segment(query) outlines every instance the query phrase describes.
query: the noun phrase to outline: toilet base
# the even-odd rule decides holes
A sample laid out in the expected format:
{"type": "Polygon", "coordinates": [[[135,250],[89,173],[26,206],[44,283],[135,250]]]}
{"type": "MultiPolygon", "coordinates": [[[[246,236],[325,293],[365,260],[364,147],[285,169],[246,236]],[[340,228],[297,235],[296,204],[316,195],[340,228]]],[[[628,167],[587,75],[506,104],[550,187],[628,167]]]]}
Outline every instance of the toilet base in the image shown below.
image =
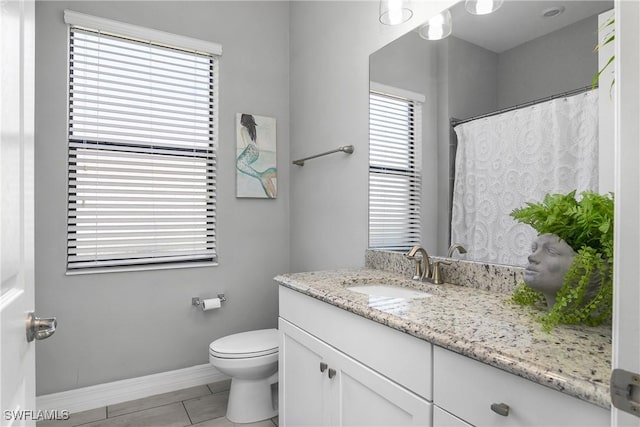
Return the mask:
{"type": "Polygon", "coordinates": [[[226,416],[229,421],[236,423],[250,423],[264,420],[272,418],[278,415],[278,410],[276,406],[274,409],[274,402],[272,394],[272,384],[276,383],[278,379],[277,371],[275,374],[268,378],[260,380],[247,380],[236,378],[232,378],[226,416]]]}

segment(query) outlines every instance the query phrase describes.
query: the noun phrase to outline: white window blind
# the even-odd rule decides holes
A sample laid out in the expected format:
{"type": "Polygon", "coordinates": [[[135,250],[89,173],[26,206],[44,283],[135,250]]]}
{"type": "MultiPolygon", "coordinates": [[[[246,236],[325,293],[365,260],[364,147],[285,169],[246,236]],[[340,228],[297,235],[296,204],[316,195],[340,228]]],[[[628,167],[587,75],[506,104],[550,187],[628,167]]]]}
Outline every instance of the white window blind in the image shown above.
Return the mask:
{"type": "Polygon", "coordinates": [[[406,250],[413,246],[421,243],[420,207],[421,203],[421,177],[420,162],[421,126],[421,103],[414,100],[381,93],[371,90],[370,95],[369,195],[369,247],[390,250],[406,250]]]}
{"type": "Polygon", "coordinates": [[[217,56],[76,27],[70,26],[69,66],[68,191],[68,270],[217,261],[215,223],[216,214],[217,56]]]}

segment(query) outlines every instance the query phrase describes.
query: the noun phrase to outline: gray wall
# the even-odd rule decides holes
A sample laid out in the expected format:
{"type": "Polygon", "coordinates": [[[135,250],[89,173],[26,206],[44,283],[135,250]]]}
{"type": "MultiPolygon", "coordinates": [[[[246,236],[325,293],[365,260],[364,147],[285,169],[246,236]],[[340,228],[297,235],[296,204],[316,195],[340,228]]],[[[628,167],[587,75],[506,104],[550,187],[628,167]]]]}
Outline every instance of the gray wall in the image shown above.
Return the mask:
{"type": "MultiPolygon", "coordinates": [[[[37,344],[37,394],[41,395],[106,382],[208,363],[207,345],[213,340],[227,334],[253,329],[275,327],[277,315],[277,289],[272,277],[289,269],[289,151],[289,4],[285,2],[112,2],[77,1],[59,2],[41,2],[36,3],[36,307],[38,314],[58,316],[59,328],[54,337],[37,344]],[[224,51],[220,63],[220,134],[218,180],[218,233],[219,267],[66,276],[66,98],[67,30],[62,18],[64,8],[219,43],[224,51]],[[244,112],[277,118],[279,192],[276,200],[235,199],[235,115],[244,112]],[[191,296],[209,297],[225,291],[228,301],[222,309],[204,313],[191,306],[191,296]]],[[[364,247],[358,247],[357,252],[361,255],[364,247]]]]}
{"type": "Polygon", "coordinates": [[[367,219],[368,199],[368,109],[369,55],[383,46],[452,4],[453,0],[437,2],[411,2],[415,13],[410,21],[398,26],[386,27],[378,23],[379,1],[295,1],[291,5],[291,157],[296,158],[329,150],[345,144],[353,144],[356,152],[349,156],[338,154],[310,161],[303,167],[292,167],[291,172],[291,271],[315,270],[342,267],[363,266],[368,233],[367,219]]]}
{"type": "Polygon", "coordinates": [[[598,25],[597,16],[593,16],[545,36],[530,41],[499,55],[498,72],[499,89],[498,94],[498,106],[502,108],[590,85],[594,76],[598,69],[598,56],[594,49],[598,42],[598,25]]]}
{"type": "Polygon", "coordinates": [[[498,107],[498,89],[502,83],[497,75],[499,55],[476,45],[455,37],[451,37],[447,40],[448,58],[448,90],[449,106],[448,113],[450,117],[462,119],[494,110],[498,107]]]}

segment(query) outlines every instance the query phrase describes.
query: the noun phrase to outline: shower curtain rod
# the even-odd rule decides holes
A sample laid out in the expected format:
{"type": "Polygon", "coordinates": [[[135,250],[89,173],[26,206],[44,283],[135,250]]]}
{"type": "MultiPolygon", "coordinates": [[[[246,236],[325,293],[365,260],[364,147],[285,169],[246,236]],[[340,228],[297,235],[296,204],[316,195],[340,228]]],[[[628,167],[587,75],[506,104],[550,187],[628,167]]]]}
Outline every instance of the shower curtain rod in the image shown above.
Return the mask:
{"type": "Polygon", "coordinates": [[[479,119],[489,117],[506,112],[530,106],[555,99],[574,95],[585,92],[592,89],[596,89],[599,85],[590,85],[584,87],[564,92],[546,97],[509,107],[485,114],[461,120],[453,118],[450,119],[450,123],[452,127],[465,123],[479,119]]]}

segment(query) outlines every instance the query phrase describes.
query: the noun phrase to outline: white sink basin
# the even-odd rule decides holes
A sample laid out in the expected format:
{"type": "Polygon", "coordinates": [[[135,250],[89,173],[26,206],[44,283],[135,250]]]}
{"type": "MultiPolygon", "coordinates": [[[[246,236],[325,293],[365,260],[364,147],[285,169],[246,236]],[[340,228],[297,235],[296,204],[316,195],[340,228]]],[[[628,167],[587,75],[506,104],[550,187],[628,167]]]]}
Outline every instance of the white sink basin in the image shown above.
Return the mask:
{"type": "Polygon", "coordinates": [[[345,288],[351,291],[360,293],[375,297],[394,298],[414,299],[419,298],[424,298],[432,296],[430,293],[414,289],[404,287],[383,285],[359,285],[357,286],[352,286],[345,288]]]}

